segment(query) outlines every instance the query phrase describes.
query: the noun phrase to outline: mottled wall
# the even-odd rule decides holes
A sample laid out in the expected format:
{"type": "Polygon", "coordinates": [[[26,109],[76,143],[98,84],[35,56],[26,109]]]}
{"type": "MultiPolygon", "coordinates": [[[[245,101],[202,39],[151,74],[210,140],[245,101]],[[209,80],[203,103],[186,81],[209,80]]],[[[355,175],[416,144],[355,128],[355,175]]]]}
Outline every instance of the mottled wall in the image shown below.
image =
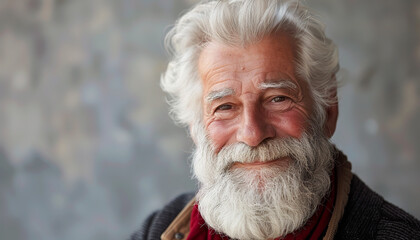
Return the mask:
{"type": "MultiPolygon", "coordinates": [[[[192,146],[185,129],[175,128],[167,113],[167,105],[159,87],[159,77],[166,67],[167,57],[162,47],[163,37],[169,26],[194,1],[142,0],[90,0],[0,0],[0,239],[32,239],[36,240],[69,239],[124,239],[138,227],[147,214],[181,192],[195,189],[195,183],[190,178],[188,159],[192,146]]],[[[340,90],[340,117],[334,141],[351,159],[354,171],[374,189],[415,216],[420,218],[420,173],[420,126],[420,2],[416,0],[387,1],[383,0],[310,0],[309,4],[316,10],[326,24],[326,31],[339,47],[342,71],[340,77],[344,85],[340,90]]]]}

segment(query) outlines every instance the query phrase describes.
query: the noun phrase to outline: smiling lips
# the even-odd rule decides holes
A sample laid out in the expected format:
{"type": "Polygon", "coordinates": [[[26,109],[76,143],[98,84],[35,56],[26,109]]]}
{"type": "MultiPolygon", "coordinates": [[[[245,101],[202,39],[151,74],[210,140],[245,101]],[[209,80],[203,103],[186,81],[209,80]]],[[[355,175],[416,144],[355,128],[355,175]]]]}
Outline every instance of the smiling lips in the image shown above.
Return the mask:
{"type": "Polygon", "coordinates": [[[290,159],[290,157],[282,157],[284,158],[280,158],[269,161],[261,162],[262,161],[257,161],[249,163],[235,162],[231,167],[232,169],[239,168],[243,168],[251,170],[259,169],[265,167],[269,167],[275,165],[279,165],[285,167],[287,167],[289,163],[290,159]]]}

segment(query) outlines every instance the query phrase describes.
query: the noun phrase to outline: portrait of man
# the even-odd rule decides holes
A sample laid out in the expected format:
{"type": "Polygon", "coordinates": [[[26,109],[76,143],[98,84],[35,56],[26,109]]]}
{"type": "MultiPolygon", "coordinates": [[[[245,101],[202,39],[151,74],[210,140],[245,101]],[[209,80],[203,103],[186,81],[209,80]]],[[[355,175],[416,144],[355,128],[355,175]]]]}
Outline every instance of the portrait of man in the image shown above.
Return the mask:
{"type": "Polygon", "coordinates": [[[193,177],[199,182],[198,192],[183,194],[161,209],[148,217],[141,229],[132,235],[132,240],[147,239],[379,239],[420,239],[420,222],[370,189],[359,177],[352,172],[351,160],[330,141],[334,134],[339,113],[336,75],[339,70],[338,48],[325,34],[323,25],[302,2],[293,0],[221,0],[217,1],[203,1],[181,16],[166,37],[166,44],[172,56],[167,68],[161,79],[161,86],[170,97],[171,112],[176,122],[188,128],[195,145],[192,160],[193,177]]]}

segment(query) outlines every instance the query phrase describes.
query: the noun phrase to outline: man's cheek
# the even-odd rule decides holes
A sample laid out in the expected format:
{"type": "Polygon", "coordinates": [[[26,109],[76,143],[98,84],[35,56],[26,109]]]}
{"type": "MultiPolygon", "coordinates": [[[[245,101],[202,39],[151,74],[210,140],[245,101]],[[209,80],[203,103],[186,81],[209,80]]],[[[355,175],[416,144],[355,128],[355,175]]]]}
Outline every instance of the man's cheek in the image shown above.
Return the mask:
{"type": "Polygon", "coordinates": [[[298,111],[291,111],[283,113],[279,116],[274,119],[273,124],[275,127],[277,133],[276,136],[281,138],[283,137],[287,137],[300,138],[305,131],[306,131],[309,126],[309,122],[306,116],[300,112],[298,111]]]}
{"type": "Polygon", "coordinates": [[[234,125],[221,121],[214,121],[207,126],[207,132],[211,143],[215,149],[215,152],[218,153],[223,147],[232,143],[234,143],[235,133],[235,129],[234,125]]]}

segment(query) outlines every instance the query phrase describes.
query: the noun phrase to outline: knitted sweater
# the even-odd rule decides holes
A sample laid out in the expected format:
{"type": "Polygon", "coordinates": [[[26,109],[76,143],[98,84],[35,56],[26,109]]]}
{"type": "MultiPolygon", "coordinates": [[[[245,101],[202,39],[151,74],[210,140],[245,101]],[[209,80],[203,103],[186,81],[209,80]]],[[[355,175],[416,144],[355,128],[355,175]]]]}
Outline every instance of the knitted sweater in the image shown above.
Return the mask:
{"type": "MultiPolygon", "coordinates": [[[[386,201],[380,196],[369,188],[354,174],[351,182],[351,186],[348,201],[343,216],[340,221],[337,232],[334,238],[337,239],[415,239],[420,239],[420,221],[399,208],[386,201]]],[[[181,195],[165,206],[162,210],[155,212],[148,217],[140,230],[135,233],[131,236],[130,240],[158,240],[162,234],[188,202],[194,197],[194,193],[190,193],[181,195]]]]}

